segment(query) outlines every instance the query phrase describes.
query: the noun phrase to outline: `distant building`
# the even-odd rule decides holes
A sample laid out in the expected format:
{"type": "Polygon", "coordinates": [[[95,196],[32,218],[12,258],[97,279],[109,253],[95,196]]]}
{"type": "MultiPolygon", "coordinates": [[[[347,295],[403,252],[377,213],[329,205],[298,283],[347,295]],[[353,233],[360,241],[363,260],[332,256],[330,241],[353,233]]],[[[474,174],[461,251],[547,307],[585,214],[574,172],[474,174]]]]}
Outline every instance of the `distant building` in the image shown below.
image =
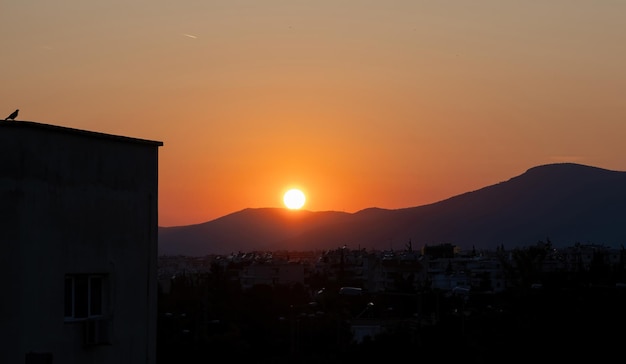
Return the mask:
{"type": "Polygon", "coordinates": [[[305,273],[304,264],[293,262],[279,261],[277,262],[269,262],[261,263],[255,262],[244,267],[241,273],[240,284],[243,289],[249,289],[256,285],[267,285],[272,286],[298,284],[304,284],[305,273]]]}
{"type": "Polygon", "coordinates": [[[30,122],[0,121],[0,287],[2,294],[0,301],[0,363],[92,363],[156,363],[158,184],[158,149],[163,143],[30,122]]]}
{"type": "Polygon", "coordinates": [[[437,259],[448,258],[452,258],[459,253],[459,248],[456,246],[449,243],[442,243],[434,246],[424,245],[422,249],[422,255],[437,259]]]}

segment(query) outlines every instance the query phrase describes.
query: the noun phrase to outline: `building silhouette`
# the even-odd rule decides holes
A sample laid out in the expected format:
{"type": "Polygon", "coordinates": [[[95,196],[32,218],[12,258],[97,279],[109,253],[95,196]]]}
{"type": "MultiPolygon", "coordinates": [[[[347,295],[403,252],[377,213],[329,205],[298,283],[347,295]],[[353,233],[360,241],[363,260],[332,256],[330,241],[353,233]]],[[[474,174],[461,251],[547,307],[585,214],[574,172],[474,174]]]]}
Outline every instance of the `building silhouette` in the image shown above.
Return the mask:
{"type": "Polygon", "coordinates": [[[162,142],[118,136],[39,123],[37,122],[0,122],[0,282],[2,289],[0,304],[0,363],[156,363],[158,184],[158,150],[162,142]]]}

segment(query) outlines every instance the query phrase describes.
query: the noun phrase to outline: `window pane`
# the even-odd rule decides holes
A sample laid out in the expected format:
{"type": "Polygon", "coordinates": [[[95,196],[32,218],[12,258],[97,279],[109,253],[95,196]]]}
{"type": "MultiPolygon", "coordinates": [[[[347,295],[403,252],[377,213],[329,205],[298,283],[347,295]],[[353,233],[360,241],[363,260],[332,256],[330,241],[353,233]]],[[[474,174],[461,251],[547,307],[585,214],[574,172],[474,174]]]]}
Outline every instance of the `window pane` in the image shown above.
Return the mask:
{"type": "Polygon", "coordinates": [[[90,310],[89,315],[92,316],[102,315],[102,277],[91,277],[90,282],[90,310]]]}
{"type": "Polygon", "coordinates": [[[86,276],[78,276],[74,278],[74,303],[75,307],[74,318],[86,318],[88,313],[88,280],[86,276]]]}
{"type": "Polygon", "coordinates": [[[65,277],[65,291],[64,312],[64,316],[67,317],[72,317],[73,315],[73,279],[69,277],[65,277]]]}

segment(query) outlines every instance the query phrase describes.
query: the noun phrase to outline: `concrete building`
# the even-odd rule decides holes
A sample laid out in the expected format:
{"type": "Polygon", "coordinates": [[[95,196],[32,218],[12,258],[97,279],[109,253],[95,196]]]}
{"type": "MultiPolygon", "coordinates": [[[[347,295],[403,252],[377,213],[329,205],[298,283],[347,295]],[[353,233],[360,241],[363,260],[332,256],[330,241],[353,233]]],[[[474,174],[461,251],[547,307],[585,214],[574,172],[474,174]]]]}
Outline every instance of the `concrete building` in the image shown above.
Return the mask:
{"type": "Polygon", "coordinates": [[[0,287],[2,294],[0,301],[0,363],[90,363],[156,363],[158,189],[158,150],[162,142],[131,138],[25,121],[0,121],[0,287]]]}

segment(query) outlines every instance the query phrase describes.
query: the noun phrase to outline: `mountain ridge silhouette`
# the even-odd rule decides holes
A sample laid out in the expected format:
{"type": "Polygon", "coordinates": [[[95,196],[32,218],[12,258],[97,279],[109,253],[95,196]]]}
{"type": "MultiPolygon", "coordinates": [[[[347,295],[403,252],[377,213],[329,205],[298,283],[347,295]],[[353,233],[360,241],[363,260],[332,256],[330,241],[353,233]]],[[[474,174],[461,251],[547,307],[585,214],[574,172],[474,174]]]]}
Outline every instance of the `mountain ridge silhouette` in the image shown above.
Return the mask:
{"type": "Polygon", "coordinates": [[[170,227],[159,227],[159,255],[175,255],[198,256],[255,251],[301,251],[334,249],[345,245],[352,249],[403,250],[409,241],[415,250],[427,245],[450,243],[464,250],[475,249],[493,249],[502,246],[508,249],[528,245],[549,239],[555,247],[572,245],[577,242],[598,244],[618,248],[626,240],[626,173],[575,163],[556,163],[532,167],[523,173],[501,182],[426,205],[398,209],[368,208],[355,212],[290,210],[281,208],[249,208],[200,224],[170,227]]]}

